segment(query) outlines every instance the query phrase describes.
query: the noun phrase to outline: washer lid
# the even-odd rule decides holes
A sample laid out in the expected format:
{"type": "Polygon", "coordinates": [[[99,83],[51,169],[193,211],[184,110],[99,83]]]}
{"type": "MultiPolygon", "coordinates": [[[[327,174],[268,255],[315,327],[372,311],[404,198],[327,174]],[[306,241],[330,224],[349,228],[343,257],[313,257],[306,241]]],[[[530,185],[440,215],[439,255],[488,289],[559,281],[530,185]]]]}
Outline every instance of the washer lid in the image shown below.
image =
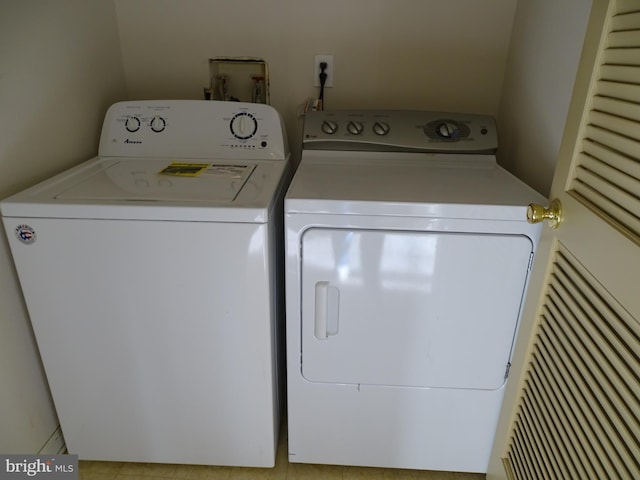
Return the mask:
{"type": "Polygon", "coordinates": [[[147,200],[163,202],[199,202],[223,204],[232,204],[236,199],[257,165],[246,162],[226,164],[196,161],[179,161],[143,159],[132,161],[116,161],[90,176],[80,179],[68,188],[55,195],[55,199],[93,201],[100,200],[133,201],[147,200]]]}
{"type": "Polygon", "coordinates": [[[235,160],[129,158],[97,157],[5,200],[0,205],[3,216],[22,217],[91,218],[145,220],[212,221],[266,223],[288,162],[260,161],[253,160],[246,162],[235,160]]]}

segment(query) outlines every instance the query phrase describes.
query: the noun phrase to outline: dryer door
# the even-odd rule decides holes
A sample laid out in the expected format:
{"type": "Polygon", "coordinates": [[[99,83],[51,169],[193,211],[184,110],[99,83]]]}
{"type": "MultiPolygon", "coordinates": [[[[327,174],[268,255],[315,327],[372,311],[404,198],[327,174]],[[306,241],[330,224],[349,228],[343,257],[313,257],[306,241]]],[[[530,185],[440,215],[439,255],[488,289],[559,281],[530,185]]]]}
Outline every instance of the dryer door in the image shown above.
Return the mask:
{"type": "Polygon", "coordinates": [[[336,229],[332,228],[312,228],[305,232],[302,242],[302,374],[311,382],[451,388],[498,389],[503,385],[526,283],[533,243],[524,235],[336,229]]]}

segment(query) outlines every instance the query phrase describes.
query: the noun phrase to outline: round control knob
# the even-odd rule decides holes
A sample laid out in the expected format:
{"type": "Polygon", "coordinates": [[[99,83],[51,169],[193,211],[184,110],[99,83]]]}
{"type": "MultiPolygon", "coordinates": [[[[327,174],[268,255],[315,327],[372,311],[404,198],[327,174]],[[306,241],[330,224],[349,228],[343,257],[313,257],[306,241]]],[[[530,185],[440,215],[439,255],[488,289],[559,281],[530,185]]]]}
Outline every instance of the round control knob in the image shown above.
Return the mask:
{"type": "Polygon", "coordinates": [[[373,131],[376,135],[383,136],[388,134],[390,130],[390,126],[387,123],[378,121],[374,123],[373,127],[373,131]]]}
{"type": "Polygon", "coordinates": [[[251,114],[247,112],[240,112],[233,117],[230,123],[230,129],[232,134],[237,138],[243,140],[247,140],[254,136],[257,131],[258,125],[257,119],[251,114]]]}
{"type": "Polygon", "coordinates": [[[153,117],[150,123],[150,127],[152,131],[157,133],[161,132],[165,129],[166,125],[166,120],[162,117],[156,116],[154,117],[153,117]]]}
{"type": "Polygon", "coordinates": [[[139,130],[141,125],[139,118],[133,116],[129,116],[125,121],[125,127],[127,131],[131,132],[135,132],[139,130]]]}
{"type": "Polygon", "coordinates": [[[454,143],[469,138],[471,132],[467,122],[444,118],[439,118],[441,119],[434,120],[424,125],[423,130],[425,135],[432,140],[439,142],[454,143]]]}
{"type": "Polygon", "coordinates": [[[326,134],[331,135],[335,134],[338,130],[338,125],[335,121],[329,120],[324,120],[321,126],[321,130],[326,134]]]}
{"type": "Polygon", "coordinates": [[[355,121],[350,121],[347,126],[347,129],[350,134],[354,135],[358,135],[362,133],[364,129],[363,123],[355,121]]]}
{"type": "Polygon", "coordinates": [[[456,124],[449,122],[443,122],[435,129],[438,135],[444,138],[453,138],[458,136],[459,130],[456,124]]]}

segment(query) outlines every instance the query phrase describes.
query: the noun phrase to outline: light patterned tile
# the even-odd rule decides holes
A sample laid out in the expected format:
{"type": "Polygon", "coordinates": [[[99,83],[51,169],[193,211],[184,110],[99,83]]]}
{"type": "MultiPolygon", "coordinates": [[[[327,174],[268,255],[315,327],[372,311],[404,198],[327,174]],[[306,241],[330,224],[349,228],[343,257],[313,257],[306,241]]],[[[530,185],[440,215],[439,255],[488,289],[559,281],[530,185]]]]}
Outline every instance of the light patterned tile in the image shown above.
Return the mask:
{"type": "Polygon", "coordinates": [[[231,474],[228,480],[285,480],[287,477],[287,467],[286,465],[279,468],[260,468],[238,467],[231,468],[231,474]]]}
{"type": "Polygon", "coordinates": [[[92,461],[82,460],[78,462],[78,465],[80,472],[93,473],[116,473],[120,471],[124,464],[124,462],[116,462],[96,461],[92,461]]]}
{"type": "Polygon", "coordinates": [[[115,473],[104,473],[80,471],[79,476],[79,480],[115,480],[119,474],[115,473]]]}
{"type": "Polygon", "coordinates": [[[453,473],[451,479],[452,480],[486,480],[486,474],[482,473],[453,473]]]}
{"type": "Polygon", "coordinates": [[[212,466],[200,465],[178,465],[174,474],[173,478],[177,480],[229,480],[232,471],[231,467],[212,466]]]}
{"type": "Polygon", "coordinates": [[[307,464],[300,463],[290,463],[288,469],[286,480],[343,480],[343,466],[307,464]]]}
{"type": "Polygon", "coordinates": [[[166,478],[173,478],[177,468],[177,465],[172,464],[150,463],[125,463],[119,471],[119,476],[151,477],[166,478]]]}
{"type": "Polygon", "coordinates": [[[345,466],[343,469],[343,480],[397,480],[397,470],[393,469],[383,468],[353,467],[345,466]]]}
{"type": "Polygon", "coordinates": [[[410,470],[398,470],[396,480],[483,480],[486,478],[485,474],[469,473],[446,472],[442,471],[411,470],[410,470]]]}
{"type": "Polygon", "coordinates": [[[124,464],[120,462],[83,461],[78,461],[79,479],[82,480],[112,480],[116,478],[124,464]]]}
{"type": "Polygon", "coordinates": [[[439,480],[438,475],[442,472],[435,472],[420,470],[403,469],[399,469],[397,473],[397,480],[439,480]]]}
{"type": "Polygon", "coordinates": [[[119,474],[116,478],[115,480],[169,480],[172,478],[170,477],[162,477],[151,475],[135,475],[119,474]]]}

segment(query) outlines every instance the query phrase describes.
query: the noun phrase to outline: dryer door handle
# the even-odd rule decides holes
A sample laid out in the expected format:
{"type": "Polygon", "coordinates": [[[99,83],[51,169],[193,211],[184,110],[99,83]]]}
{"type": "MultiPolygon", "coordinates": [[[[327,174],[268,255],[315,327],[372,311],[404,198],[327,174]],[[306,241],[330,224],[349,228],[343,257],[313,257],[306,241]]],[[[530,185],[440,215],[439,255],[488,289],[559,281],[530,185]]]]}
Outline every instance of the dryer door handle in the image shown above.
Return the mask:
{"type": "Polygon", "coordinates": [[[314,326],[314,334],[317,339],[322,340],[326,340],[329,336],[336,335],[338,331],[339,295],[339,291],[336,287],[332,287],[328,281],[320,281],[315,284],[314,326]]]}

